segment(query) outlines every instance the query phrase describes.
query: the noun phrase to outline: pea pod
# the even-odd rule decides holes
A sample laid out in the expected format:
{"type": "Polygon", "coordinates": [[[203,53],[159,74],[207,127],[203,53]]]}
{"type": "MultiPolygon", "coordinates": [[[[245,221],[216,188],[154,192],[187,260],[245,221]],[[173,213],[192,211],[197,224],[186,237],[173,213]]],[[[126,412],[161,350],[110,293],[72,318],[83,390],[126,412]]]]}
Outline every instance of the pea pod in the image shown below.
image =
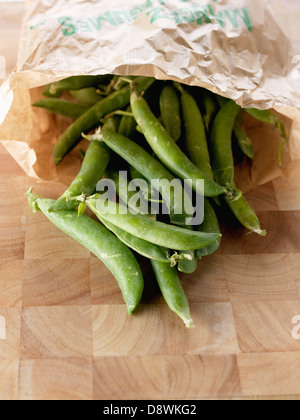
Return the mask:
{"type": "Polygon", "coordinates": [[[90,87],[85,89],[77,90],[71,90],[70,92],[73,97],[80,103],[89,107],[94,105],[103,99],[103,96],[98,93],[96,88],[94,87],[90,87]]]}
{"type": "Polygon", "coordinates": [[[234,101],[230,101],[221,109],[216,118],[213,127],[211,137],[211,147],[212,165],[216,181],[222,186],[226,186],[229,184],[233,184],[234,180],[234,159],[232,149],[232,139],[233,129],[240,110],[240,108],[234,101]]]}
{"type": "Polygon", "coordinates": [[[60,198],[56,202],[52,210],[56,211],[64,209],[75,209],[80,203],[76,200],[67,201],[73,197],[80,196],[81,194],[90,195],[94,194],[97,184],[101,179],[106,169],[110,159],[110,150],[105,144],[95,141],[89,145],[83,161],[82,166],[80,171],[70,186],[60,198]]]}
{"type": "MultiPolygon", "coordinates": [[[[122,89],[113,93],[95,105],[80,117],[71,125],[67,129],[62,135],[55,147],[53,156],[55,164],[57,165],[61,162],[65,155],[69,152],[78,144],[82,137],[82,133],[86,133],[97,126],[102,118],[116,110],[125,107],[130,102],[130,86],[127,86],[122,89]]],[[[140,89],[144,90],[151,86],[155,79],[145,77],[141,77],[136,79],[140,89]]]]}
{"type": "Polygon", "coordinates": [[[38,101],[33,104],[34,107],[39,107],[47,110],[55,114],[62,115],[73,119],[77,119],[89,109],[89,107],[82,105],[69,101],[53,98],[43,99],[38,101]]]}
{"type": "Polygon", "coordinates": [[[149,144],[154,152],[161,161],[168,169],[182,180],[186,180],[187,184],[199,194],[213,197],[218,196],[226,192],[226,189],[217,184],[207,176],[193,164],[176,144],[159,121],[152,112],[147,103],[137,90],[136,86],[133,85],[131,96],[131,104],[133,113],[138,124],[142,130],[149,144]],[[200,185],[199,180],[204,180],[205,188],[205,192],[200,185]]]}
{"type": "MultiPolygon", "coordinates": [[[[218,219],[213,207],[208,199],[205,199],[204,204],[204,219],[203,223],[199,227],[199,231],[209,233],[220,233],[220,229],[218,219]]],[[[214,254],[219,248],[221,243],[221,239],[219,237],[215,242],[208,246],[200,249],[196,251],[196,257],[199,259],[214,254]]]]}
{"type": "Polygon", "coordinates": [[[81,89],[93,86],[97,86],[104,83],[110,81],[112,77],[108,75],[99,75],[97,76],[73,76],[51,84],[47,85],[44,91],[44,95],[49,97],[53,97],[55,98],[59,97],[64,90],[81,90],[81,89]]]}
{"type": "Polygon", "coordinates": [[[74,239],[98,257],[107,267],[112,273],[116,279],[119,285],[129,313],[132,314],[140,302],[142,296],[144,285],[143,276],[139,264],[132,253],[118,238],[97,222],[83,214],[79,219],[76,210],[53,212],[48,211],[55,204],[54,200],[42,199],[36,199],[33,195],[29,193],[30,206],[35,210],[39,209],[55,226],[74,239]]]}
{"type": "Polygon", "coordinates": [[[170,212],[170,216],[173,223],[183,225],[189,223],[188,219],[192,216],[193,212],[185,214],[184,208],[192,208],[192,203],[190,198],[184,190],[179,182],[176,182],[176,187],[180,190],[181,194],[176,194],[173,188],[170,188],[170,183],[174,182],[174,177],[164,166],[141,147],[132,141],[118,134],[108,130],[103,129],[98,137],[92,136],[90,138],[97,138],[105,143],[110,148],[138,171],[144,175],[148,180],[150,182],[157,180],[161,181],[158,188],[170,212]]]}
{"type": "Polygon", "coordinates": [[[240,223],[252,231],[261,235],[266,235],[265,231],[262,232],[259,221],[254,211],[243,196],[241,191],[238,191],[234,182],[234,160],[232,148],[232,139],[233,129],[237,118],[241,108],[234,101],[229,101],[221,110],[216,117],[212,131],[211,152],[212,150],[212,164],[216,180],[222,185],[226,186],[232,191],[232,195],[228,194],[226,197],[226,202],[240,223]]]}
{"type": "Polygon", "coordinates": [[[191,316],[189,304],[187,298],[180,282],[176,268],[173,268],[165,264],[152,260],[151,262],[159,286],[163,296],[170,309],[180,317],[184,322],[187,328],[193,328],[194,324],[191,316]]]}
{"type": "Polygon", "coordinates": [[[249,109],[246,109],[246,112],[253,117],[260,121],[271,125],[279,130],[282,140],[279,151],[279,164],[281,168],[283,165],[283,160],[282,155],[284,146],[287,142],[287,132],[285,124],[275,115],[269,110],[261,110],[253,108],[249,109]]]}
{"type": "Polygon", "coordinates": [[[243,117],[243,112],[240,113],[240,118],[238,118],[235,124],[234,131],[238,144],[238,145],[240,149],[244,155],[251,159],[254,159],[254,151],[253,144],[251,140],[243,129],[241,125],[242,115],[243,117]]]}
{"type": "Polygon", "coordinates": [[[202,90],[202,96],[201,100],[202,100],[204,110],[203,115],[203,120],[208,134],[209,133],[210,133],[214,119],[218,112],[218,107],[216,101],[215,101],[213,96],[207,91],[202,90]]]}
{"type": "Polygon", "coordinates": [[[181,100],[185,125],[185,138],[189,157],[194,164],[209,178],[213,181],[214,175],[211,166],[210,157],[207,143],[205,127],[202,116],[196,101],[191,95],[182,89],[181,100]]]}
{"type": "Polygon", "coordinates": [[[104,200],[100,198],[96,199],[90,198],[86,200],[88,207],[97,215],[104,219],[108,222],[139,238],[168,249],[183,251],[187,249],[194,250],[207,246],[216,241],[221,235],[215,234],[203,233],[187,230],[176,226],[170,225],[155,221],[147,216],[141,215],[133,215],[126,211],[126,207],[110,201],[104,200]]]}
{"type": "Polygon", "coordinates": [[[180,139],[181,135],[181,123],[180,108],[180,104],[175,88],[169,86],[164,87],[160,96],[160,101],[161,119],[165,128],[173,140],[176,142],[180,139]]]}
{"type": "MultiPolygon", "coordinates": [[[[168,257],[168,251],[160,247],[142,239],[136,237],[123,230],[108,222],[104,218],[100,218],[98,214],[99,219],[105,227],[113,233],[127,246],[136,252],[140,255],[145,257],[151,260],[155,260],[166,264],[166,263],[171,265],[172,259],[168,257]]],[[[176,262],[173,263],[176,264],[176,262]]]]}

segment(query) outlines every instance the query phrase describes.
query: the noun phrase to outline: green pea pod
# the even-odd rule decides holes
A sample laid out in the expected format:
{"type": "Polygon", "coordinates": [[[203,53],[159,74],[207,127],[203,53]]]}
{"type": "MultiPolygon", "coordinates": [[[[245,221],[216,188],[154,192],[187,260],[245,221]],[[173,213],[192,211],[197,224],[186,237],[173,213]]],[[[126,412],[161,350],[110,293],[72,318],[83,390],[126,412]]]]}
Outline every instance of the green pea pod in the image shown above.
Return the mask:
{"type": "Polygon", "coordinates": [[[189,303],[181,284],[179,278],[176,268],[173,268],[165,264],[152,260],[151,262],[159,286],[163,296],[170,309],[180,317],[184,322],[187,328],[193,328],[194,326],[190,311],[189,303]]]}
{"type": "MultiPolygon", "coordinates": [[[[218,219],[213,207],[208,199],[205,199],[204,204],[204,219],[203,223],[199,227],[199,231],[209,233],[220,233],[220,229],[218,219]]],[[[221,239],[219,237],[215,242],[208,246],[200,249],[196,251],[196,257],[199,259],[214,254],[219,248],[221,243],[221,239]]]]}
{"type": "Polygon", "coordinates": [[[53,98],[43,99],[38,101],[33,104],[34,107],[39,107],[47,110],[55,114],[62,115],[73,119],[77,119],[89,109],[89,107],[82,105],[69,101],[58,99],[53,98]]]}
{"type": "Polygon", "coordinates": [[[44,95],[49,97],[53,97],[55,98],[59,97],[64,90],[80,90],[84,88],[95,86],[111,81],[112,76],[108,75],[99,75],[97,76],[73,76],[51,84],[47,85],[44,91],[44,95]]]}
{"type": "Polygon", "coordinates": [[[171,264],[171,260],[168,256],[168,251],[160,247],[149,242],[136,237],[106,221],[104,218],[100,218],[98,214],[99,219],[106,228],[112,232],[127,246],[136,252],[140,255],[152,260],[152,259],[164,263],[171,264]]]}
{"type": "MultiPolygon", "coordinates": [[[[170,211],[170,216],[173,223],[176,224],[184,225],[189,223],[188,219],[192,216],[193,212],[191,199],[188,194],[184,191],[180,182],[176,183],[176,190],[180,190],[180,194],[176,194],[175,189],[170,187],[170,183],[174,182],[174,177],[164,166],[141,147],[132,141],[114,132],[103,129],[97,138],[102,141],[111,149],[125,160],[138,171],[143,174],[149,182],[156,180],[161,181],[159,186],[157,188],[161,194],[166,205],[170,211]],[[183,211],[189,207],[192,211],[188,214],[183,211]]],[[[91,136],[89,137],[93,139],[97,137],[91,136]]]]}
{"type": "Polygon", "coordinates": [[[143,276],[139,264],[132,253],[119,239],[100,224],[87,216],[83,214],[79,219],[75,210],[54,212],[49,212],[49,209],[55,204],[54,200],[40,199],[36,199],[30,193],[29,200],[32,208],[36,211],[38,207],[43,213],[55,226],[74,239],[98,257],[107,267],[112,273],[118,282],[128,309],[128,313],[131,315],[139,304],[142,296],[144,285],[143,276]]]}
{"type": "Polygon", "coordinates": [[[124,230],[132,235],[157,245],[169,249],[183,251],[187,249],[194,250],[207,246],[216,241],[221,236],[217,234],[210,234],[191,231],[175,226],[162,223],[153,220],[147,216],[141,215],[131,215],[124,206],[110,201],[104,200],[100,198],[96,199],[90,198],[86,200],[88,207],[97,215],[104,219],[108,222],[124,230]]]}
{"type": "Polygon", "coordinates": [[[230,100],[228,98],[218,95],[216,95],[216,99],[220,108],[223,108],[230,100]]]}
{"type": "MultiPolygon", "coordinates": [[[[137,124],[133,116],[124,115],[121,120],[119,128],[118,133],[127,138],[131,138],[134,134],[136,130],[137,126],[137,124]]],[[[126,110],[126,112],[131,113],[131,106],[129,106],[126,110]]]]}
{"type": "Polygon", "coordinates": [[[266,236],[266,231],[261,229],[260,221],[254,211],[249,204],[244,196],[241,193],[239,199],[234,199],[229,196],[225,198],[228,205],[236,217],[242,225],[251,231],[260,235],[261,236],[266,236]]]}
{"type": "Polygon", "coordinates": [[[93,106],[97,103],[103,99],[103,96],[98,93],[97,94],[97,89],[93,87],[83,89],[79,90],[71,90],[70,92],[73,97],[80,103],[87,106],[93,106]]]}
{"type": "Polygon", "coordinates": [[[226,188],[220,186],[208,177],[192,163],[177,145],[167,132],[160,122],[152,112],[147,103],[138,91],[134,84],[131,95],[131,104],[133,113],[138,124],[141,128],[151,148],[164,165],[173,173],[181,179],[186,181],[189,186],[196,192],[200,194],[213,197],[226,193],[226,188]],[[204,180],[205,192],[200,184],[199,180],[204,180]]]}
{"type": "Polygon", "coordinates": [[[217,115],[218,111],[218,107],[216,102],[212,96],[208,91],[203,91],[202,96],[203,108],[204,106],[203,120],[208,134],[209,133],[210,133],[211,128],[216,115],[217,115]]]}
{"type": "Polygon", "coordinates": [[[164,126],[172,139],[176,142],[180,139],[181,135],[181,123],[180,108],[180,104],[175,88],[169,86],[164,87],[160,96],[160,104],[161,118],[164,126]]]}
{"type": "MultiPolygon", "coordinates": [[[[65,132],[63,133],[55,147],[53,156],[55,164],[58,165],[66,155],[68,153],[79,143],[82,138],[82,133],[86,133],[97,126],[102,118],[108,114],[112,113],[114,111],[124,107],[130,102],[130,87],[129,85],[118,91],[114,92],[91,108],[74,122],[73,124],[69,126],[65,132]]],[[[140,89],[145,90],[153,84],[154,79],[145,77],[138,77],[136,80],[140,89]]]]}
{"type": "Polygon", "coordinates": [[[191,95],[182,89],[181,101],[185,125],[185,137],[188,154],[191,160],[206,176],[212,180],[215,178],[211,167],[210,157],[207,142],[205,127],[201,113],[196,101],[191,95]]]}
{"type": "Polygon", "coordinates": [[[232,135],[236,120],[240,111],[240,107],[233,101],[230,101],[220,110],[214,122],[211,137],[211,147],[212,165],[216,181],[223,186],[227,186],[234,183],[234,160],[232,148],[232,135]]]}
{"type": "Polygon", "coordinates": [[[178,263],[178,270],[183,273],[186,274],[192,274],[197,270],[198,264],[195,251],[185,251],[184,253],[185,257],[186,258],[179,262],[178,263]],[[186,257],[189,256],[189,258],[186,257]]]}
{"type": "MultiPolygon", "coordinates": [[[[241,121],[242,117],[236,121],[234,129],[234,133],[238,143],[238,145],[240,149],[244,155],[251,159],[254,159],[254,149],[253,144],[251,140],[243,129],[241,125],[241,121]]],[[[243,114],[243,112],[241,112],[241,117],[243,114]]]]}
{"type": "Polygon", "coordinates": [[[251,109],[246,109],[245,111],[250,115],[260,121],[269,124],[278,129],[282,138],[282,140],[279,151],[279,164],[281,168],[283,165],[283,160],[282,155],[284,146],[287,142],[287,132],[285,124],[275,115],[269,110],[261,110],[253,108],[251,109]]]}
{"type": "Polygon", "coordinates": [[[82,194],[91,195],[95,193],[97,183],[100,181],[105,171],[110,160],[110,149],[104,144],[97,141],[90,142],[90,144],[84,157],[83,163],[80,171],[70,186],[60,198],[56,202],[52,209],[53,211],[70,209],[74,209],[81,203],[76,200],[67,201],[68,199],[79,196],[82,194]]]}

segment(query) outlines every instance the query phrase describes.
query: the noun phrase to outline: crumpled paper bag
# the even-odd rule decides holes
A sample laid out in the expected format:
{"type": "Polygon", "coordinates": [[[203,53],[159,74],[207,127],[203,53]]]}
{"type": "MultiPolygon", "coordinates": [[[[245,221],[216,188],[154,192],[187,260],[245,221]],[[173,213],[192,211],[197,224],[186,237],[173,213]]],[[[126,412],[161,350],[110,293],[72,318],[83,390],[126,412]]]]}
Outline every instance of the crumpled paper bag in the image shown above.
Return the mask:
{"type": "Polygon", "coordinates": [[[20,43],[17,68],[0,89],[0,141],[29,175],[45,180],[56,180],[66,185],[70,182],[80,167],[81,160],[77,148],[85,148],[84,143],[77,147],[57,169],[54,165],[52,155],[53,148],[59,136],[71,121],[65,118],[54,116],[43,110],[31,108],[31,103],[42,96],[42,85],[75,75],[94,74],[145,75],[163,79],[180,81],[186,84],[203,87],[234,100],[243,107],[273,108],[288,126],[289,142],[284,151],[284,168],[280,169],[278,163],[278,148],[281,140],[277,131],[248,117],[245,122],[249,135],[253,139],[256,155],[253,165],[243,163],[237,166],[237,180],[239,187],[246,191],[281,175],[291,177],[300,174],[300,80],[299,57],[295,55],[290,41],[277,23],[275,14],[269,2],[258,0],[139,0],[94,0],[88,1],[72,0],[72,8],[68,0],[27,0],[26,10],[20,43]]]}

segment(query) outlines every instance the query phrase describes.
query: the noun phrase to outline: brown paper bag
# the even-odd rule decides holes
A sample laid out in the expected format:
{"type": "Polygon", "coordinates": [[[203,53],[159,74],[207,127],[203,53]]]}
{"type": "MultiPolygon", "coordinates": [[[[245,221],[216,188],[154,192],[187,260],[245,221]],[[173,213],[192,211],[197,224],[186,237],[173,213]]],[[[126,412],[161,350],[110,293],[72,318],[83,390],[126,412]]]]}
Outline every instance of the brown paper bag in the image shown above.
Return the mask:
{"type": "Polygon", "coordinates": [[[20,44],[17,68],[0,89],[0,141],[29,175],[45,180],[57,180],[67,185],[81,166],[77,147],[57,169],[53,164],[52,153],[56,140],[71,121],[64,118],[53,116],[41,109],[32,109],[31,103],[42,96],[42,85],[74,75],[95,74],[145,75],[163,79],[176,80],[191,85],[203,87],[234,100],[244,107],[271,108],[278,112],[287,125],[290,140],[284,152],[284,166],[281,170],[278,165],[278,148],[281,140],[277,130],[247,118],[247,130],[254,142],[256,157],[252,166],[242,164],[237,167],[237,180],[240,187],[245,191],[281,175],[291,177],[300,174],[300,78],[299,61],[290,43],[277,22],[271,6],[259,0],[128,0],[125,4],[120,0],[95,0],[87,2],[73,0],[71,9],[68,0],[28,0],[20,44]]]}

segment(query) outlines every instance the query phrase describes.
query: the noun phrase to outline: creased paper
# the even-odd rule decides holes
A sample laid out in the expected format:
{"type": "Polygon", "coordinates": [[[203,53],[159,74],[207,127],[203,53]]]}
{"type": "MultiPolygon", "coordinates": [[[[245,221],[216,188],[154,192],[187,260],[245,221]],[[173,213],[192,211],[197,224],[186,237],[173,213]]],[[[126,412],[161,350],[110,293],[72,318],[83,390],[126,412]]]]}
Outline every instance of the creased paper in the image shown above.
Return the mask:
{"type": "Polygon", "coordinates": [[[17,68],[0,91],[1,112],[0,117],[0,139],[28,174],[47,180],[56,179],[67,185],[81,165],[77,148],[68,156],[60,167],[55,168],[52,159],[53,147],[59,136],[71,121],[64,118],[53,116],[43,110],[31,108],[31,103],[41,97],[43,85],[72,75],[95,74],[145,75],[163,79],[177,80],[190,85],[201,86],[235,100],[243,107],[272,108],[279,112],[287,125],[289,133],[289,143],[285,150],[283,171],[278,166],[278,147],[281,141],[276,131],[249,118],[245,122],[250,136],[254,142],[256,157],[252,166],[241,164],[237,169],[239,183],[246,191],[279,175],[290,177],[300,173],[300,61],[294,52],[291,43],[276,21],[276,15],[269,3],[261,0],[129,0],[125,2],[118,0],[83,1],[79,0],[28,0],[20,44],[17,68]]]}

